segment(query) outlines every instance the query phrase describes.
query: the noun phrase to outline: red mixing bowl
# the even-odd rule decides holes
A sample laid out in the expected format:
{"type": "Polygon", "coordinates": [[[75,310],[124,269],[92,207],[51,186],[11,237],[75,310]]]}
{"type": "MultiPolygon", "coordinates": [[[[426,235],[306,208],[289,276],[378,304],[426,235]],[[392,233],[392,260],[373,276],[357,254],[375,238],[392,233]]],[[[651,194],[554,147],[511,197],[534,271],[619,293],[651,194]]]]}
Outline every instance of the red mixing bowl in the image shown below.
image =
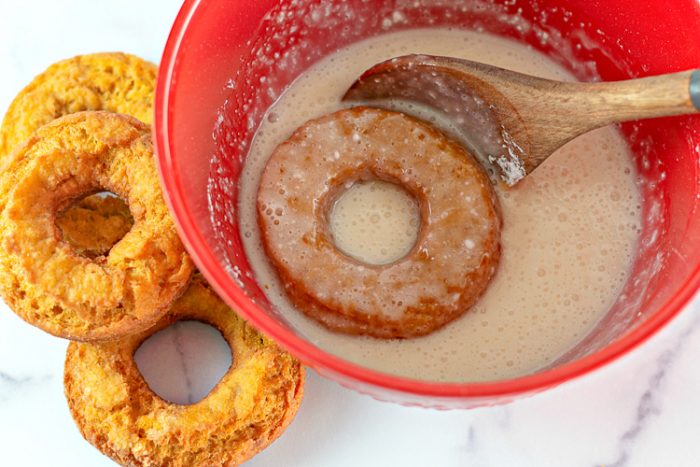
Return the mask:
{"type": "Polygon", "coordinates": [[[582,0],[483,1],[413,0],[293,0],[186,0],[177,18],[163,54],[157,89],[154,134],[163,186],[184,243],[202,272],[229,305],[319,373],[378,399],[441,408],[464,408],[504,402],[554,386],[597,369],[644,342],[683,308],[700,285],[700,216],[695,215],[699,206],[700,116],[651,120],[626,124],[621,128],[631,147],[643,183],[644,223],[633,272],[617,302],[584,341],[545,369],[518,378],[482,383],[442,383],[413,380],[374,371],[338,358],[305,340],[270,306],[255,282],[243,251],[236,216],[237,182],[250,140],[262,116],[287,85],[314,62],[343,45],[388,31],[425,26],[452,26],[486,31],[526,42],[563,64],[581,79],[616,80],[700,67],[700,3],[696,0],[661,2],[582,0]]]}

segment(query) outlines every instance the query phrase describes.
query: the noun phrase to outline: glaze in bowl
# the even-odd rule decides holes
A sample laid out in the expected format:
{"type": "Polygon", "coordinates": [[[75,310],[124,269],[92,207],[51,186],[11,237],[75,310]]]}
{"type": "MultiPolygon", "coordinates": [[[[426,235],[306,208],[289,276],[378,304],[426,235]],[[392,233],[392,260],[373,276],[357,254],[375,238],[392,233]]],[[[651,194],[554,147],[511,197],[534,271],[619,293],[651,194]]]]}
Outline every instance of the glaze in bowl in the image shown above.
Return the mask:
{"type": "Polygon", "coordinates": [[[447,26],[472,29],[509,37],[532,45],[569,69],[580,80],[613,80],[700,68],[700,4],[694,0],[642,3],[630,0],[608,2],[600,0],[536,1],[399,0],[385,1],[356,0],[334,1],[312,0],[186,0],[175,22],[162,59],[157,89],[154,133],[162,184],[181,236],[197,265],[225,301],[260,330],[269,335],[319,373],[359,391],[387,401],[438,408],[466,408],[507,402],[557,385],[597,369],[638,346],[682,310],[700,286],[700,166],[700,116],[631,122],[620,127],[634,155],[641,182],[644,222],[632,274],[615,304],[583,341],[545,369],[517,378],[481,383],[443,383],[414,380],[374,371],[336,357],[303,338],[271,307],[255,281],[245,256],[237,225],[237,182],[252,136],[266,110],[295,78],[312,64],[342,46],[380,33],[418,27],[447,26]]]}

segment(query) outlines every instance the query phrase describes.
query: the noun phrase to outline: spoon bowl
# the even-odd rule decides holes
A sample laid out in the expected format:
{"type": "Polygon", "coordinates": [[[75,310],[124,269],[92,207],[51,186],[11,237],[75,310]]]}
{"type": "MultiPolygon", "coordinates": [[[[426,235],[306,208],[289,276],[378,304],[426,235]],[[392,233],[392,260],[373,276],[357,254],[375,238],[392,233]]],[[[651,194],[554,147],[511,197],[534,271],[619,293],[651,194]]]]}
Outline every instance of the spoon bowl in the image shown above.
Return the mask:
{"type": "Polygon", "coordinates": [[[499,179],[509,186],[515,185],[560,147],[577,136],[608,124],[639,119],[697,113],[700,108],[700,70],[695,70],[637,79],[612,82],[585,83],[554,81],[520,73],[481,63],[456,58],[424,55],[408,55],[383,62],[367,70],[347,91],[343,99],[390,107],[398,101],[408,101],[441,113],[457,128],[461,140],[467,143],[495,181],[499,179]]]}

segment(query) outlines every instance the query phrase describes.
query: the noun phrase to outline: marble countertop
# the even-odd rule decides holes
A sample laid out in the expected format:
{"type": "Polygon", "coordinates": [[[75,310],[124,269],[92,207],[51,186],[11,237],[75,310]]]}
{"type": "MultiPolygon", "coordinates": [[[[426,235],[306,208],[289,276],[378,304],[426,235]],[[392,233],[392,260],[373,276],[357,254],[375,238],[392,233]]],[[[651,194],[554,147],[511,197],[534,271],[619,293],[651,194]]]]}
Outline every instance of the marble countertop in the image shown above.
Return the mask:
{"type": "MultiPolygon", "coordinates": [[[[295,421],[280,439],[249,463],[254,466],[425,466],[576,466],[639,467],[664,465],[682,467],[700,465],[700,423],[700,365],[700,299],[695,299],[679,317],[642,347],[601,370],[547,392],[504,406],[466,411],[441,412],[381,403],[343,388],[310,372],[304,401],[295,421]]],[[[68,1],[28,0],[0,3],[0,113],[4,113],[12,98],[30,79],[54,61],[80,53],[123,49],[157,62],[180,2],[176,0],[74,0],[68,1]]],[[[22,322],[0,302],[0,466],[106,466],[114,464],[83,440],[71,419],[63,394],[62,373],[66,342],[48,335],[22,322]]]]}

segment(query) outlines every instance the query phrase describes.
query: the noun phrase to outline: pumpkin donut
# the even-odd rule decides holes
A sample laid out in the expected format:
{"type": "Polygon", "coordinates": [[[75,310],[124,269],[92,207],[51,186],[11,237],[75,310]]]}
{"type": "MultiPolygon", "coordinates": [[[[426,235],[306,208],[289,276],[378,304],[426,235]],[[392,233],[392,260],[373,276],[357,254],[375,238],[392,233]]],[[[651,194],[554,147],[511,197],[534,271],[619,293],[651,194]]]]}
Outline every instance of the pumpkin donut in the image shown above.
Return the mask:
{"type": "MultiPolygon", "coordinates": [[[[0,131],[0,175],[4,172],[13,151],[41,126],[61,116],[85,110],[102,110],[130,115],[148,124],[152,122],[154,92],[157,66],[136,56],[119,53],[97,53],[75,57],[54,64],[32,80],[14,99],[4,117],[0,131]]],[[[110,247],[126,234],[133,223],[128,208],[122,201],[117,199],[101,201],[106,198],[95,195],[74,206],[70,206],[56,217],[66,239],[79,250],[90,256],[98,256],[106,253],[110,247]],[[92,225],[89,229],[83,229],[86,224],[92,225]]]]}
{"type": "Polygon", "coordinates": [[[58,213],[56,219],[56,224],[60,231],[63,240],[73,246],[76,252],[88,257],[97,257],[107,255],[109,251],[131,228],[134,222],[128,207],[123,200],[113,196],[105,196],[101,194],[88,196],[58,213]]]}
{"type": "Polygon", "coordinates": [[[157,66],[136,56],[120,53],[96,53],[75,57],[55,63],[33,79],[15,98],[5,114],[0,131],[0,160],[5,158],[21,143],[28,139],[39,127],[61,116],[87,110],[101,110],[130,115],[149,125],[152,121],[154,92],[157,66]]]}
{"type": "Polygon", "coordinates": [[[160,190],[148,126],[131,117],[104,112],[82,112],[60,118],[40,128],[14,155],[0,182],[0,290],[7,304],[26,321],[54,335],[79,340],[99,340],[112,339],[150,327],[166,312],[171,304],[185,289],[193,271],[193,266],[178,236],[160,190]],[[76,199],[108,189],[128,202],[134,223],[128,233],[104,256],[90,258],[80,254],[63,239],[56,225],[56,213],[76,199]]]}
{"type": "Polygon", "coordinates": [[[73,342],[69,345],[65,362],[64,385],[70,411],[84,438],[119,464],[134,466],[227,466],[238,465],[265,448],[283,432],[296,413],[303,395],[304,370],[299,362],[249,325],[222,302],[198,274],[187,291],[156,326],[146,332],[117,341],[97,344],[73,342]],[[179,320],[196,320],[212,325],[220,331],[232,349],[232,365],[214,389],[203,399],[191,405],[177,405],[161,399],[150,389],[140,373],[134,360],[134,354],[143,341],[161,329],[179,320]]]}
{"type": "Polygon", "coordinates": [[[427,124],[400,113],[379,109],[359,107],[340,111],[306,123],[273,152],[263,172],[257,198],[258,221],[263,245],[283,284],[287,295],[298,309],[332,330],[381,338],[406,338],[428,334],[465,313],[484,291],[495,271],[500,257],[500,215],[496,197],[486,174],[476,160],[464,149],[427,124]],[[417,200],[421,215],[421,226],[416,244],[406,256],[390,264],[380,265],[365,264],[344,254],[334,245],[328,226],[329,213],[340,192],[354,183],[373,179],[385,180],[401,186],[417,200]]]}

